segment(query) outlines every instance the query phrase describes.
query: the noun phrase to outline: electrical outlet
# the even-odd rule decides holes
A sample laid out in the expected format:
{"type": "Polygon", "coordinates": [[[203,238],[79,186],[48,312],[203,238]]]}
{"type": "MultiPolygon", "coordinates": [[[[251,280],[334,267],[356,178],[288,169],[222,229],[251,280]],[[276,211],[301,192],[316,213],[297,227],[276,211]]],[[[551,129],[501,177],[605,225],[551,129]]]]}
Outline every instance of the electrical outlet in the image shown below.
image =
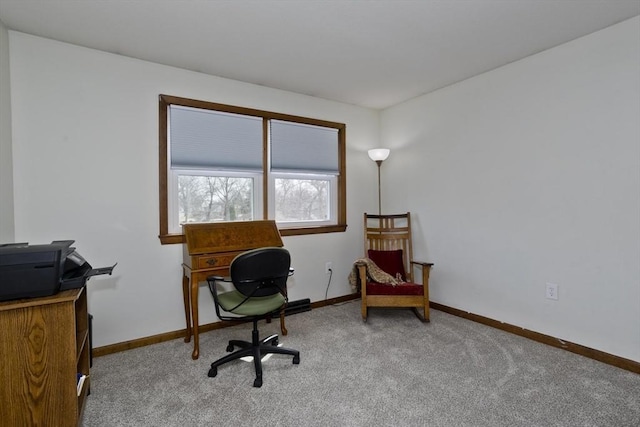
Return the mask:
{"type": "Polygon", "coordinates": [[[326,262],[325,265],[325,274],[329,275],[332,271],[332,263],[330,262],[326,262]]]}
{"type": "Polygon", "coordinates": [[[558,292],[559,286],[556,284],[551,283],[547,283],[546,286],[546,292],[545,297],[548,299],[554,300],[558,300],[558,292]]]}

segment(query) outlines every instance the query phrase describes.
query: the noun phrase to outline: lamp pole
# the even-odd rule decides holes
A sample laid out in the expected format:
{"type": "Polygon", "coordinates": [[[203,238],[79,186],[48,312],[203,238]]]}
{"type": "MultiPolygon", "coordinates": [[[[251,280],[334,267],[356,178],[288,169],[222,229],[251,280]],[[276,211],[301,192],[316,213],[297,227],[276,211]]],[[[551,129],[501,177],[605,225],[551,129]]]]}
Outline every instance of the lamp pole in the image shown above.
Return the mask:
{"type": "Polygon", "coordinates": [[[381,165],[383,161],[384,160],[376,160],[376,162],[378,169],[378,199],[379,215],[381,215],[381,165]]]}
{"type": "Polygon", "coordinates": [[[379,216],[381,216],[381,173],[380,168],[383,161],[387,159],[390,153],[390,149],[380,148],[368,150],[368,154],[371,160],[375,161],[377,165],[378,169],[378,205],[379,209],[378,210],[379,216]]]}

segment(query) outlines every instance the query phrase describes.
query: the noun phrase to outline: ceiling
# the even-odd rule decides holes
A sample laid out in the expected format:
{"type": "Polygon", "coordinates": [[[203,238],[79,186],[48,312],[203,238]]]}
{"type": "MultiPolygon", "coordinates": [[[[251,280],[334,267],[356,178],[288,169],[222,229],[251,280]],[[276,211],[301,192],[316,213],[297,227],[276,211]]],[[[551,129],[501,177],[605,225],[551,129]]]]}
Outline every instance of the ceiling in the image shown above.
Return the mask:
{"type": "Polygon", "coordinates": [[[100,50],[236,80],[376,109],[381,109],[465,79],[588,34],[640,14],[640,0],[296,0],[190,0],[0,0],[0,19],[9,29],[100,50]]]}

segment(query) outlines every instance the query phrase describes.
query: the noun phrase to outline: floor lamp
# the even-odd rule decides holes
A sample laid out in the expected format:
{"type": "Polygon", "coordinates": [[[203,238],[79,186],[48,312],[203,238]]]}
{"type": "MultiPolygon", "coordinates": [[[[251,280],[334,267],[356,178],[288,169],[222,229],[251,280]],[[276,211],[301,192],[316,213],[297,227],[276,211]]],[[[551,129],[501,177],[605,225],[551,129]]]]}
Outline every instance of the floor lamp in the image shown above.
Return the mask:
{"type": "Polygon", "coordinates": [[[375,161],[378,167],[378,197],[379,215],[381,215],[381,191],[380,168],[383,161],[387,159],[390,153],[390,149],[380,148],[368,150],[368,154],[371,160],[375,161]]]}

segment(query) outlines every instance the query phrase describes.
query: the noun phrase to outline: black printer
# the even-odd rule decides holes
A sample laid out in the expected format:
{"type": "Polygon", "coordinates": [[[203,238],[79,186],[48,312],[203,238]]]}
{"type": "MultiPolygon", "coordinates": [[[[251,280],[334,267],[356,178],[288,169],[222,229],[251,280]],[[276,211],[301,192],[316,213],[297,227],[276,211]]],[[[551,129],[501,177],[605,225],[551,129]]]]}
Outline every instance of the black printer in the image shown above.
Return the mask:
{"type": "Polygon", "coordinates": [[[40,297],[53,295],[63,290],[83,287],[88,279],[93,276],[105,274],[111,274],[115,266],[93,269],[89,263],[70,245],[74,243],[73,239],[63,241],[54,241],[49,244],[30,245],[26,243],[18,243],[0,244],[0,301],[24,298],[40,297]]]}

